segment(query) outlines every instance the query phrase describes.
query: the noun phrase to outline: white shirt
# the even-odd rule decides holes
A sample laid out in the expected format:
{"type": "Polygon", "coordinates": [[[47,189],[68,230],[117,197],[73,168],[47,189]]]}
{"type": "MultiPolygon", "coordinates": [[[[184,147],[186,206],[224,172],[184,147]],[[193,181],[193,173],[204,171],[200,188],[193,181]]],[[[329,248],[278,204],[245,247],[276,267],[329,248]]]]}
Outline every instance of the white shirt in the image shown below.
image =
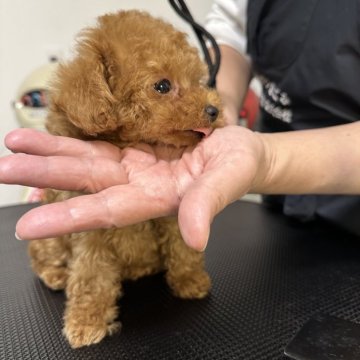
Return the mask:
{"type": "Polygon", "coordinates": [[[248,0],[214,0],[210,13],[207,15],[205,27],[215,38],[218,44],[228,45],[244,55],[246,54],[246,46],[247,42],[246,33],[246,26],[247,8],[248,0]]]}

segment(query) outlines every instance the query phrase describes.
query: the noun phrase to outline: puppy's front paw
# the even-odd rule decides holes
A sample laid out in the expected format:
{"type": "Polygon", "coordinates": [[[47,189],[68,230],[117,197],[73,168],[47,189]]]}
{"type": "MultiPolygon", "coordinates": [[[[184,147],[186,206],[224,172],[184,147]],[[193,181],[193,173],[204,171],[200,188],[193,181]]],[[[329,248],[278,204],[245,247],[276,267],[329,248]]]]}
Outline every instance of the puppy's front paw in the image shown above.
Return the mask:
{"type": "Polygon", "coordinates": [[[68,277],[67,267],[49,267],[45,269],[44,269],[40,275],[39,273],[40,279],[44,282],[46,286],[53,290],[61,290],[65,289],[68,277]]]}
{"type": "Polygon", "coordinates": [[[69,343],[72,348],[78,348],[98,343],[107,335],[111,335],[115,333],[121,329],[121,322],[114,322],[110,324],[99,324],[83,325],[76,323],[66,323],[63,332],[69,343]]]}
{"type": "Polygon", "coordinates": [[[211,281],[209,275],[204,271],[199,271],[190,273],[177,277],[173,276],[169,276],[167,280],[168,280],[169,285],[172,289],[175,296],[186,299],[200,299],[205,297],[209,292],[211,285],[211,281]]]}

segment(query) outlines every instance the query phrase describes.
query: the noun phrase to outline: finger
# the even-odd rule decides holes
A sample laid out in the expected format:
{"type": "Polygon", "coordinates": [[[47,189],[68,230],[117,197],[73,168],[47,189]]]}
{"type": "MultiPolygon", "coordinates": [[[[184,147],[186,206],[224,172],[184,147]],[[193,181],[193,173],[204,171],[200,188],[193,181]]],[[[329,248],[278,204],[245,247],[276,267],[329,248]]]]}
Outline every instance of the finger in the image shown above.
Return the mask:
{"type": "Polygon", "coordinates": [[[210,232],[210,226],[215,216],[229,204],[242,196],[246,192],[245,181],[243,188],[239,181],[238,177],[234,176],[234,172],[230,165],[227,170],[225,167],[210,171],[198,179],[188,190],[185,194],[180,204],[178,216],[179,226],[185,242],[191,247],[198,251],[202,251],[206,248],[210,232]]]}
{"type": "Polygon", "coordinates": [[[120,149],[106,142],[98,141],[86,141],[60,136],[56,136],[43,132],[31,129],[17,129],[9,133],[5,138],[5,146],[13,152],[17,153],[21,152],[36,155],[45,155],[47,156],[56,155],[86,157],[96,157],[94,156],[104,157],[115,160],[118,160],[120,156],[120,149]]]}
{"type": "Polygon", "coordinates": [[[47,187],[60,190],[65,190],[91,192],[96,192],[111,186],[122,184],[126,184],[128,181],[127,171],[121,164],[104,158],[78,158],[62,156],[56,156],[46,157],[22,154],[16,154],[4,157],[0,159],[0,182],[7,184],[16,184],[41,188],[47,187]]]}
{"type": "Polygon", "coordinates": [[[93,195],[85,195],[74,198],[58,203],[54,203],[42,206],[31,210],[22,217],[18,222],[16,228],[16,233],[19,238],[29,240],[53,237],[71,233],[91,230],[99,228],[121,227],[137,223],[154,218],[160,217],[169,213],[169,208],[161,201],[153,201],[156,200],[135,186],[125,185],[127,186],[114,187],[93,195]]]}
{"type": "Polygon", "coordinates": [[[213,218],[217,212],[217,204],[219,203],[218,194],[214,192],[209,188],[205,188],[201,182],[192,187],[185,195],[180,204],[178,215],[178,220],[181,233],[186,244],[193,249],[200,251],[204,251],[207,244],[210,232],[210,226],[213,218]]]}

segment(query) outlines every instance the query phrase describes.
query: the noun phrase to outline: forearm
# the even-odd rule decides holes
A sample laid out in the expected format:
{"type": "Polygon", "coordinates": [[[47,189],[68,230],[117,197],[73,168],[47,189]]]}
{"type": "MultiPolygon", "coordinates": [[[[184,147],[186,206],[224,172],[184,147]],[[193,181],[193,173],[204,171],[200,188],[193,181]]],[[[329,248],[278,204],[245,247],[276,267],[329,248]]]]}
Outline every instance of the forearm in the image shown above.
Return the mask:
{"type": "Polygon", "coordinates": [[[360,194],[360,122],[352,124],[323,129],[267,134],[258,134],[264,146],[263,170],[259,171],[259,175],[254,184],[252,191],[256,193],[279,194],[300,194],[304,193],[329,194],[360,194]]]}
{"type": "Polygon", "coordinates": [[[217,76],[217,89],[223,102],[225,119],[229,125],[236,125],[238,116],[248,89],[248,87],[251,75],[251,65],[249,60],[232,48],[225,45],[220,45],[221,55],[221,63],[218,75],[217,76]]]}

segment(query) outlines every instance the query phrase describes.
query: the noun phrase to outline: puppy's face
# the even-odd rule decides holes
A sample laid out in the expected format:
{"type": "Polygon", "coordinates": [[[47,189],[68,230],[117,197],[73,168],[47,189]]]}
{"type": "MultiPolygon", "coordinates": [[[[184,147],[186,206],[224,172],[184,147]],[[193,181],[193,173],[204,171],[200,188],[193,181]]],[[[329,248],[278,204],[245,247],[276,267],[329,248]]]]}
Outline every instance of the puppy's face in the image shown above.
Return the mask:
{"type": "Polygon", "coordinates": [[[66,114],[68,120],[85,134],[121,144],[144,142],[152,144],[159,143],[177,146],[193,145],[210,133],[212,129],[223,125],[220,113],[220,102],[216,92],[207,88],[203,84],[207,70],[199,58],[196,50],[188,45],[185,35],[175,30],[172,26],[138,11],[129,11],[101,17],[97,27],[85,31],[79,43],[77,57],[66,65],[61,66],[54,88],[53,98],[54,108],[66,114]]]}

